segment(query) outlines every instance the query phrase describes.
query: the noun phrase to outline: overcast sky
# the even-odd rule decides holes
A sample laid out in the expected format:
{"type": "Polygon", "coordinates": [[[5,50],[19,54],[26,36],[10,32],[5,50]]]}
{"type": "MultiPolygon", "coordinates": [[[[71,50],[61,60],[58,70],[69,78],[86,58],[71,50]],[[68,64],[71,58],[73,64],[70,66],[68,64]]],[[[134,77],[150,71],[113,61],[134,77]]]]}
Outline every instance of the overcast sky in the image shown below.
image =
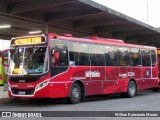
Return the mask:
{"type": "Polygon", "coordinates": [[[152,26],[156,27],[160,27],[160,0],[148,0],[148,12],[147,11],[147,0],[92,0],[94,1],[102,4],[106,6],[122,13],[126,15],[141,21],[145,23],[147,23],[151,25],[152,26]],[[148,20],[147,17],[147,15],[148,16],[148,20]],[[146,14],[148,13],[148,15],[146,14]]]}

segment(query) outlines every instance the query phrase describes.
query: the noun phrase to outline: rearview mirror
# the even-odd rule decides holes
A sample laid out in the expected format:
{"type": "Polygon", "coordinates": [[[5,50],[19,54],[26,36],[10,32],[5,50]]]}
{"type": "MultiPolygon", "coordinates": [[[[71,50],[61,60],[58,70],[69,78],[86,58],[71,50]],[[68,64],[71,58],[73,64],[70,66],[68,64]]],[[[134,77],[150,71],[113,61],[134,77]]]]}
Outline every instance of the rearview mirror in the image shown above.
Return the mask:
{"type": "Polygon", "coordinates": [[[7,50],[2,51],[1,56],[2,54],[2,65],[6,67],[9,67],[8,60],[8,50],[9,52],[8,48],[7,50]]]}

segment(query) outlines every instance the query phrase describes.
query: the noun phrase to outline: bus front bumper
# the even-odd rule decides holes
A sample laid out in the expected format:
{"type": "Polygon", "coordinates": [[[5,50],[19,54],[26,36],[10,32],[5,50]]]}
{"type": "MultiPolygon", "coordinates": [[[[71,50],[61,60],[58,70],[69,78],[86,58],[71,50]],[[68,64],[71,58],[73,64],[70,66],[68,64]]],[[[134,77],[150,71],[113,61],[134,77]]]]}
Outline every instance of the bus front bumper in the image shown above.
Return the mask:
{"type": "Polygon", "coordinates": [[[13,88],[9,85],[8,89],[8,93],[10,97],[23,98],[58,98],[67,97],[69,96],[69,92],[70,84],[60,83],[47,83],[47,85],[44,81],[42,86],[42,84],[39,84],[39,87],[38,84],[35,88],[29,89],[23,89],[13,88]]]}

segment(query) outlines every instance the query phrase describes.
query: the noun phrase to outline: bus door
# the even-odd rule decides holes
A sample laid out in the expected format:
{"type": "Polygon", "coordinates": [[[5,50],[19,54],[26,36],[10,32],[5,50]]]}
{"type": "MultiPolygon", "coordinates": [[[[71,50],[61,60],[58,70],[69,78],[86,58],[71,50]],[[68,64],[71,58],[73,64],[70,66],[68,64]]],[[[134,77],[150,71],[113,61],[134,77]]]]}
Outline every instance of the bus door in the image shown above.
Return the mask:
{"type": "Polygon", "coordinates": [[[105,60],[104,49],[103,45],[90,44],[89,47],[90,57],[91,69],[92,70],[88,71],[87,75],[90,75],[92,87],[91,88],[92,94],[102,94],[104,93],[105,85],[106,85],[105,82],[105,60]]]}
{"type": "Polygon", "coordinates": [[[153,84],[151,83],[153,82],[151,78],[152,70],[151,63],[150,50],[146,49],[142,49],[144,50],[141,50],[142,60],[142,81],[143,85],[142,88],[144,89],[149,87],[149,84],[153,84]]]}

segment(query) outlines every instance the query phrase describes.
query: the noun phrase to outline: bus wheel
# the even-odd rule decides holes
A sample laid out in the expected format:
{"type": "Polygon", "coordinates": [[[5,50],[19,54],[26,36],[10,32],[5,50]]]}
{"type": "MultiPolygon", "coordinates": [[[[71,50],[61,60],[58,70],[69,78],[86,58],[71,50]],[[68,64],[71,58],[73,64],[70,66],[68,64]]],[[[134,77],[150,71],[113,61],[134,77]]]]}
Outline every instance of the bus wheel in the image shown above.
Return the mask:
{"type": "Polygon", "coordinates": [[[76,104],[80,102],[81,100],[81,96],[82,92],[81,94],[81,88],[79,84],[78,83],[74,83],[71,88],[70,93],[69,103],[76,104]]]}
{"type": "Polygon", "coordinates": [[[127,94],[126,92],[127,97],[131,98],[135,96],[137,92],[137,87],[135,82],[134,81],[130,81],[128,87],[127,94]]]}
{"type": "Polygon", "coordinates": [[[137,92],[137,87],[135,82],[134,81],[130,81],[128,85],[128,88],[126,93],[121,93],[121,96],[124,97],[131,98],[135,97],[135,96],[137,92]]]}

